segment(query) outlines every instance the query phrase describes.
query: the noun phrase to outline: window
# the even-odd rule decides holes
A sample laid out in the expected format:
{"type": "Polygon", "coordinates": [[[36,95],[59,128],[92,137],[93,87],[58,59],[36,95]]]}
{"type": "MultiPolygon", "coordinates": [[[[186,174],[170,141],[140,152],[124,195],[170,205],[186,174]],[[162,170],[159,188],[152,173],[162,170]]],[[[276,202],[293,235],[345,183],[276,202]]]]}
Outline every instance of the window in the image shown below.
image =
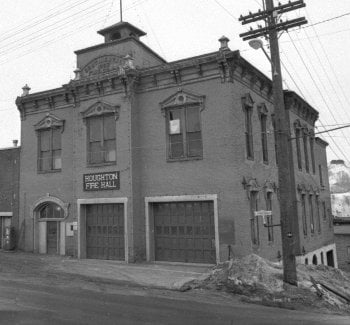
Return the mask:
{"type": "Polygon", "coordinates": [[[107,115],[95,116],[87,118],[88,142],[88,164],[99,164],[115,162],[116,160],[116,125],[115,118],[113,114],[105,114],[107,115]]]}
{"type": "Polygon", "coordinates": [[[318,233],[321,233],[321,218],[320,207],[319,196],[317,195],[315,196],[316,204],[317,220],[317,225],[318,233]]]}
{"type": "Polygon", "coordinates": [[[245,130],[246,146],[246,150],[247,158],[250,159],[254,159],[253,141],[252,126],[252,107],[248,105],[245,105],[244,109],[245,119],[245,130]]]}
{"type": "MultiPolygon", "coordinates": [[[[268,241],[271,242],[275,241],[274,240],[273,227],[273,215],[269,216],[267,216],[268,241]]],[[[268,211],[272,211],[272,192],[268,192],[267,194],[266,201],[266,208],[268,211]]]]}
{"type": "Polygon", "coordinates": [[[302,212],[302,218],[303,228],[303,232],[304,236],[307,236],[307,224],[306,213],[306,209],[305,194],[302,194],[301,196],[302,212]]]}
{"type": "Polygon", "coordinates": [[[263,161],[264,163],[268,163],[268,155],[267,136],[267,115],[265,114],[260,114],[261,133],[262,151],[263,157],[263,161]]]}
{"type": "Polygon", "coordinates": [[[64,218],[64,210],[58,205],[54,203],[50,202],[51,203],[47,203],[42,206],[39,211],[39,218],[42,219],[60,219],[64,218]]]}
{"type": "Polygon", "coordinates": [[[314,175],[316,171],[315,170],[315,164],[314,147],[314,138],[311,136],[309,140],[310,144],[310,148],[311,160],[312,168],[312,172],[314,175]]]}
{"type": "Polygon", "coordinates": [[[200,119],[199,106],[186,105],[172,109],[168,109],[167,113],[168,131],[168,155],[169,159],[193,158],[202,157],[202,140],[200,119]]]}
{"type": "Polygon", "coordinates": [[[327,216],[326,202],[324,201],[322,202],[323,212],[323,219],[326,220],[327,216]]]}
{"type": "Polygon", "coordinates": [[[309,172],[309,165],[308,152],[307,139],[307,135],[308,134],[304,133],[303,138],[304,150],[305,162],[305,166],[306,172],[309,172]]]}
{"type": "Polygon", "coordinates": [[[320,186],[323,187],[324,186],[323,181],[322,169],[322,165],[319,165],[319,174],[320,186]]]}
{"type": "Polygon", "coordinates": [[[47,129],[43,129],[38,131],[39,146],[38,155],[38,170],[43,172],[48,171],[57,171],[61,170],[61,128],[49,128],[47,129]]]}
{"type": "Polygon", "coordinates": [[[251,236],[252,244],[255,245],[259,245],[259,229],[258,216],[255,216],[255,211],[258,211],[258,192],[252,191],[251,194],[250,201],[251,215],[250,219],[251,227],[251,236]]]}
{"type": "Polygon", "coordinates": [[[309,208],[310,214],[309,212],[310,216],[310,228],[311,234],[314,234],[314,218],[313,199],[313,195],[309,195],[309,208]]]}
{"type": "Polygon", "coordinates": [[[301,150],[300,145],[300,140],[301,132],[300,127],[296,126],[295,127],[295,134],[297,158],[298,169],[301,170],[302,170],[301,150]]]}

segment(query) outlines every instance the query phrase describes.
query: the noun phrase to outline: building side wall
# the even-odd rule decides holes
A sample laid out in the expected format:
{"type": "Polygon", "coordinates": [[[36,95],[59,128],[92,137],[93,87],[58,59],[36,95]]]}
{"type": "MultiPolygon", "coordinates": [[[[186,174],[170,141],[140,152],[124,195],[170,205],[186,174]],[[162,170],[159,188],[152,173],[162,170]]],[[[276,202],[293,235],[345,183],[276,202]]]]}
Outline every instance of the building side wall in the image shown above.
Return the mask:
{"type": "Polygon", "coordinates": [[[293,146],[293,158],[295,169],[296,189],[299,223],[300,245],[299,255],[305,252],[311,252],[321,247],[334,243],[333,229],[330,210],[331,205],[328,178],[327,166],[326,147],[314,141],[315,172],[313,172],[311,156],[311,151],[308,137],[307,151],[309,164],[309,172],[306,171],[305,162],[305,155],[302,137],[300,142],[302,169],[298,168],[294,123],[298,120],[309,130],[313,130],[313,125],[304,120],[290,109],[290,121],[293,146]],[[303,230],[302,210],[301,195],[305,193],[306,205],[307,235],[304,235],[303,230]],[[313,201],[314,233],[311,233],[310,224],[310,216],[309,195],[312,195],[313,201]],[[315,196],[318,196],[320,204],[319,209],[321,224],[321,232],[318,232],[317,225],[317,220],[318,216],[317,207],[315,201],[315,196]],[[319,170],[319,165],[321,165],[323,185],[321,184],[319,170]],[[323,210],[322,202],[326,203],[326,214],[323,210]]]}
{"type": "Polygon", "coordinates": [[[20,159],[20,148],[11,148],[0,150],[0,164],[1,168],[0,177],[0,212],[8,213],[12,213],[11,221],[11,225],[15,227],[15,230],[18,235],[19,229],[19,225],[18,221],[19,213],[19,181],[20,159]]]}
{"type": "MultiPolygon", "coordinates": [[[[141,197],[217,194],[218,198],[220,257],[222,261],[234,256],[241,256],[254,252],[276,261],[280,247],[280,227],[274,227],[275,243],[268,243],[267,236],[267,230],[259,219],[260,246],[252,246],[251,242],[250,225],[250,204],[247,191],[242,184],[243,179],[255,179],[259,185],[259,192],[258,201],[259,209],[266,209],[263,187],[266,181],[277,182],[277,175],[274,152],[274,144],[271,119],[271,104],[239,82],[222,84],[219,78],[185,85],[182,89],[189,92],[205,96],[205,106],[201,114],[201,120],[203,147],[203,159],[184,161],[167,162],[166,133],[166,120],[161,111],[159,103],[178,91],[178,86],[146,92],[138,95],[138,112],[140,116],[139,122],[141,138],[139,148],[135,149],[139,151],[141,174],[141,197]],[[246,160],[244,116],[242,106],[242,97],[249,91],[255,103],[253,109],[254,160],[246,160]],[[264,102],[269,109],[268,130],[269,165],[262,162],[261,135],[257,106],[264,102]]],[[[274,192],[273,199],[273,208],[275,215],[279,216],[277,196],[274,192]]],[[[274,223],[280,223],[277,216],[274,223]]],[[[141,221],[144,217],[144,210],[142,216],[141,221]]]]}
{"type": "MultiPolygon", "coordinates": [[[[338,264],[339,268],[345,271],[350,272],[350,233],[346,234],[336,234],[335,237],[335,242],[337,249],[337,256],[338,264]]],[[[341,227],[343,226],[339,226],[337,227],[341,227]]]]}

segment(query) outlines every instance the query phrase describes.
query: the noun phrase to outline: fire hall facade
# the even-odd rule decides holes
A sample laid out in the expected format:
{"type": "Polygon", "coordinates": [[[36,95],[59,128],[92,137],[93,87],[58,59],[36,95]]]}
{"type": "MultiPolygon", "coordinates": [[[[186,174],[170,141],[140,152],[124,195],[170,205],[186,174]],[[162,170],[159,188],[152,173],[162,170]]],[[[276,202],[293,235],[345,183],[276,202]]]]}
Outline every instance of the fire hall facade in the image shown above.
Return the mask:
{"type": "MultiPolygon", "coordinates": [[[[254,252],[275,261],[281,257],[281,237],[279,223],[279,202],[271,80],[240,56],[239,51],[231,51],[228,46],[228,38],[221,37],[219,51],[173,62],[167,62],[139,40],[145,33],[127,22],[121,22],[98,32],[104,37],[104,43],[76,51],[77,66],[75,79],[59,88],[37,93],[29,94],[29,87],[24,87],[22,96],[16,102],[21,115],[20,225],[25,229],[22,240],[24,250],[36,252],[73,255],[82,258],[114,259],[129,262],[147,260],[204,263],[215,263],[254,252]],[[255,214],[256,210],[269,210],[273,213],[265,219],[255,214]]],[[[330,202],[325,148],[327,144],[314,136],[313,132],[318,113],[294,92],[285,93],[292,135],[297,135],[298,141],[293,142],[298,201],[296,254],[303,263],[309,254],[327,254],[326,250],[334,250],[332,230],[328,225],[330,202]]]]}

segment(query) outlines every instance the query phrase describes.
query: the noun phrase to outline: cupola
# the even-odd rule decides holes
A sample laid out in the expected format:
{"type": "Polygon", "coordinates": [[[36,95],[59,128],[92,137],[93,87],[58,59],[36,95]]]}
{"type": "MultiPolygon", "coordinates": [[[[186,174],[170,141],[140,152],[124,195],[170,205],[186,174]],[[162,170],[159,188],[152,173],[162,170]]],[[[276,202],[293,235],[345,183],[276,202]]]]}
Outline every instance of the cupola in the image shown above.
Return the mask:
{"type": "Polygon", "coordinates": [[[105,38],[105,43],[116,41],[132,37],[138,40],[142,36],[146,35],[146,33],[131,24],[130,23],[121,21],[111,26],[105,28],[97,32],[105,38]]]}

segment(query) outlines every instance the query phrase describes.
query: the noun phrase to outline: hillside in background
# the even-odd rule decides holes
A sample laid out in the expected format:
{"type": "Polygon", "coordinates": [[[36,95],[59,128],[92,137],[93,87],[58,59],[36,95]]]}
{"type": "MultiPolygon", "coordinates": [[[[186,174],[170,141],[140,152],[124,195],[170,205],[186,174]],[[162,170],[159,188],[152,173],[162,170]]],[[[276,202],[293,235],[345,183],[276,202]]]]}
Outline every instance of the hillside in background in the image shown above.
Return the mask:
{"type": "Polygon", "coordinates": [[[350,168],[346,166],[343,160],[332,160],[328,167],[330,190],[331,192],[332,210],[333,215],[337,217],[350,217],[350,168]]]}

